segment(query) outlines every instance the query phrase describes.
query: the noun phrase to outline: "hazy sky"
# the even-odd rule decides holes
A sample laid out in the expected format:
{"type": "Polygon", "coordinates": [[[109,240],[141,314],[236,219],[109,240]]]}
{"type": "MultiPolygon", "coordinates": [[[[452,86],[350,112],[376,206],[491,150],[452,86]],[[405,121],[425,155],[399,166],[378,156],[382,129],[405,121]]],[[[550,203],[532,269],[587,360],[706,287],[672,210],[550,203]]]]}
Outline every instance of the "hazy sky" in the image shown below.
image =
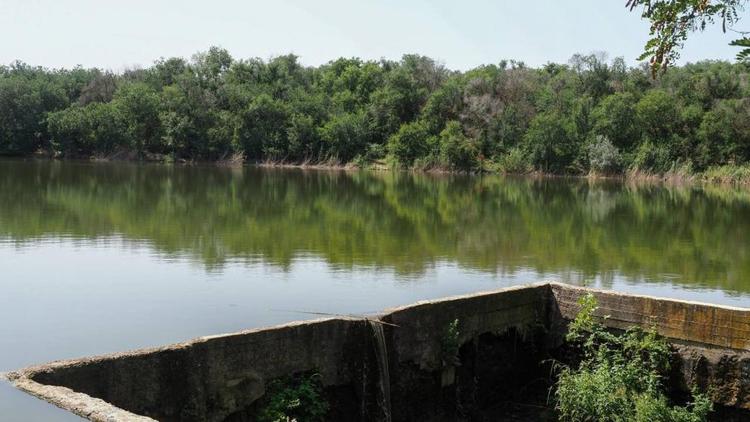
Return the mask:
{"type": "MultiPolygon", "coordinates": [[[[454,69],[465,69],[487,63],[496,63],[505,58],[521,60],[535,67],[550,61],[565,62],[575,53],[606,51],[610,57],[622,56],[633,65],[647,37],[648,27],[638,14],[628,12],[624,0],[462,0],[269,0],[265,1],[195,0],[0,0],[0,64],[18,59],[32,64],[50,67],[95,66],[119,71],[137,65],[148,66],[158,57],[187,56],[214,45],[225,47],[236,58],[260,57],[266,59],[274,55],[296,53],[304,64],[317,65],[342,56],[372,59],[387,58],[396,59],[405,53],[420,53],[437,59],[454,69]]],[[[690,39],[682,55],[682,62],[704,59],[732,59],[737,51],[727,45],[733,34],[723,34],[717,25],[690,39]]]]}

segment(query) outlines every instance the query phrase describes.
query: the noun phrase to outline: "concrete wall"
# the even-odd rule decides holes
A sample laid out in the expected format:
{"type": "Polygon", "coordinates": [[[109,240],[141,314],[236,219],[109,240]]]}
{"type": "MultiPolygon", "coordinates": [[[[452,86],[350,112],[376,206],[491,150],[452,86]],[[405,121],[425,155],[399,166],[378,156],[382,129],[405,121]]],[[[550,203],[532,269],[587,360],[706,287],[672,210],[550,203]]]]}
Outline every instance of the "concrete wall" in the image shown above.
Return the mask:
{"type": "Polygon", "coordinates": [[[424,370],[436,370],[441,367],[440,344],[446,328],[450,322],[459,319],[460,342],[465,343],[485,333],[500,333],[512,328],[525,330],[537,325],[545,325],[548,319],[549,285],[546,284],[516,287],[495,291],[440,299],[388,310],[380,319],[399,326],[396,328],[389,328],[388,332],[392,334],[389,342],[392,346],[393,360],[400,363],[412,362],[424,370]]]}
{"type": "Polygon", "coordinates": [[[359,359],[363,352],[359,349],[366,325],[363,321],[335,318],[286,325],[269,329],[254,330],[233,334],[200,338],[189,342],[166,347],[70,361],[63,361],[29,368],[9,376],[20,388],[92,420],[111,421],[111,414],[119,415],[115,420],[142,420],[133,415],[127,415],[103,405],[102,401],[142,416],[150,416],[159,420],[222,420],[232,413],[249,405],[265,393],[265,381],[298,372],[315,371],[321,375],[324,385],[337,385],[350,383],[353,376],[348,363],[359,359]],[[90,400],[74,391],[102,400],[90,400]]]}
{"type": "Polygon", "coordinates": [[[750,409],[750,309],[706,305],[699,303],[587,289],[563,284],[551,283],[550,321],[553,334],[559,342],[567,322],[576,316],[578,309],[577,301],[584,294],[591,292],[597,298],[598,306],[597,314],[606,326],[618,329],[624,329],[634,326],[653,328],[672,342],[679,357],[673,364],[674,373],[671,380],[680,390],[689,391],[691,386],[710,387],[712,399],[717,403],[725,406],[750,409]]]}
{"type": "Polygon", "coordinates": [[[553,321],[562,321],[574,318],[578,310],[577,301],[581,295],[590,292],[596,296],[598,303],[598,315],[608,317],[603,322],[610,327],[624,329],[634,325],[656,327],[660,334],[671,339],[694,343],[705,346],[739,350],[750,350],[750,310],[741,308],[714,306],[698,303],[582,288],[563,284],[551,283],[552,295],[553,321]]]}
{"type": "MultiPolygon", "coordinates": [[[[623,329],[633,325],[652,326],[675,343],[680,357],[674,379],[684,389],[693,384],[714,387],[714,400],[723,405],[750,410],[750,314],[748,310],[591,290],[554,283],[545,283],[418,303],[387,311],[377,317],[391,325],[384,325],[394,409],[393,420],[407,420],[446,411],[440,403],[440,394],[457,394],[462,379],[475,380],[491,368],[495,377],[507,377],[513,365],[485,365],[487,359],[510,360],[508,356],[495,356],[502,347],[492,340],[510,332],[535,346],[528,350],[558,347],[568,321],[576,315],[578,297],[590,291],[599,299],[599,313],[608,327],[623,329]],[[449,322],[459,319],[462,364],[457,371],[445,365],[441,343],[449,322]],[[489,335],[494,349],[484,347],[489,335]]],[[[339,415],[342,420],[381,420],[385,416],[374,403],[384,399],[377,393],[379,380],[372,330],[366,319],[331,318],[199,339],[167,347],[40,365],[9,374],[17,387],[94,421],[191,420],[219,421],[246,408],[264,394],[266,382],[292,373],[319,372],[324,385],[343,389],[348,415],[339,415]]],[[[484,385],[491,385],[494,379],[485,377],[484,385]]],[[[521,354],[511,359],[524,360],[521,354]]]]}

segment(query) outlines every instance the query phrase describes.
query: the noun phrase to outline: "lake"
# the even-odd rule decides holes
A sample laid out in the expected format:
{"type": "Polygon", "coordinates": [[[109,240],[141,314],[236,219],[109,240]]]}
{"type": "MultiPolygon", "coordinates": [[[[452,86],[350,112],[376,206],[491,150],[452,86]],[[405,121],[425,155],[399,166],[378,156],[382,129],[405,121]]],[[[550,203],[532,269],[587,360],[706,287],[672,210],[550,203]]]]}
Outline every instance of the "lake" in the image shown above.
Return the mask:
{"type": "MultiPolygon", "coordinates": [[[[750,308],[750,191],[712,186],[672,186],[575,179],[460,176],[383,172],[354,172],[288,169],[113,163],[1,160],[0,165],[0,351],[0,372],[36,363],[170,343],[201,336],[316,317],[313,313],[365,314],[414,301],[552,279],[580,285],[750,308]]],[[[3,420],[76,420],[69,415],[0,383],[0,414],[3,420]]]]}

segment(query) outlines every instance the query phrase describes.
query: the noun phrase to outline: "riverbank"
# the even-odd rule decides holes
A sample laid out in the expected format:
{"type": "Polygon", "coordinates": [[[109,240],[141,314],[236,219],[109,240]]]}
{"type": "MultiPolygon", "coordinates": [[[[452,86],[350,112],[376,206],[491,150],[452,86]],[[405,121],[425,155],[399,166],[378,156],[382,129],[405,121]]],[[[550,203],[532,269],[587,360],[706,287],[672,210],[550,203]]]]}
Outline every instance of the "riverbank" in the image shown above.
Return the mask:
{"type": "Polygon", "coordinates": [[[585,175],[590,173],[625,175],[630,168],[660,176],[671,173],[675,163],[693,163],[693,168],[679,178],[692,177],[693,171],[716,168],[698,177],[723,183],[748,184],[747,171],[733,172],[717,166],[750,163],[749,88],[747,67],[719,62],[706,62],[671,68],[662,78],[654,80],[641,68],[626,70],[592,56],[585,58],[586,66],[549,65],[537,69],[506,63],[454,73],[428,57],[407,55],[397,62],[368,62],[347,57],[316,67],[302,67],[294,56],[282,56],[267,62],[234,60],[227,51],[214,47],[193,61],[174,58],[128,75],[105,74],[97,69],[69,71],[20,66],[0,73],[0,97],[12,99],[0,106],[0,154],[28,155],[40,150],[59,157],[169,161],[212,160],[224,165],[270,160],[329,167],[400,167],[429,171],[500,172],[512,174],[534,172],[585,175]],[[708,89],[689,94],[684,86],[723,86],[720,90],[708,89]],[[217,68],[206,65],[208,56],[227,65],[217,68]],[[94,95],[94,88],[110,87],[94,95]]]}
{"type": "Polygon", "coordinates": [[[310,170],[328,170],[351,171],[359,170],[382,171],[400,171],[430,174],[460,174],[469,175],[492,174],[541,178],[566,178],[596,180],[619,180],[629,182],[653,182],[673,185],[692,184],[705,184],[743,187],[750,187],[750,165],[726,165],[710,167],[704,171],[693,171],[690,166],[674,166],[670,171],[659,173],[636,170],[628,170],[624,172],[606,174],[591,172],[584,174],[566,174],[537,171],[513,172],[500,170],[492,163],[488,163],[473,171],[457,170],[442,166],[403,167],[392,161],[378,160],[368,163],[349,162],[343,163],[337,160],[316,161],[312,160],[298,161],[271,160],[257,161],[247,161],[241,156],[236,155],[217,160],[175,160],[167,155],[151,154],[140,158],[133,154],[123,153],[113,154],[106,157],[88,157],[60,158],[47,153],[38,152],[30,156],[20,157],[4,157],[18,159],[41,159],[69,161],[114,162],[142,162],[185,165],[212,165],[222,167],[235,167],[252,166],[264,168],[294,168],[310,170]]]}

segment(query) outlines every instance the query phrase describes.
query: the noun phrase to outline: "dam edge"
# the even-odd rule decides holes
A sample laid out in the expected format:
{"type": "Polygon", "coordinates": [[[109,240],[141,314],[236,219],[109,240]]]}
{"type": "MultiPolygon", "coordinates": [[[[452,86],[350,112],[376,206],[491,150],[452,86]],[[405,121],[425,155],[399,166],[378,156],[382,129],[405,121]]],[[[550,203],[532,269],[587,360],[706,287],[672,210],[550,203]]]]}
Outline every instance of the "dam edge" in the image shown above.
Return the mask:
{"type": "MultiPolygon", "coordinates": [[[[681,363],[672,381],[686,390],[695,385],[712,389],[711,398],[718,405],[743,411],[750,408],[750,310],[740,308],[578,287],[556,282],[542,282],[425,301],[388,309],[368,317],[336,317],[294,322],[277,326],[202,337],[166,346],[34,365],[6,374],[13,386],[92,421],[132,421],[205,419],[221,421],[250,406],[264,395],[267,381],[292,374],[316,371],[324,386],[354,385],[351,396],[361,399],[360,415],[362,420],[382,420],[382,415],[366,415],[367,400],[377,401],[377,397],[370,397],[374,380],[365,367],[373,362],[369,321],[386,322],[387,361],[393,375],[387,382],[394,391],[394,420],[407,420],[416,414],[399,414],[400,403],[414,402],[412,390],[420,388],[437,393],[459,381],[442,361],[440,345],[445,326],[455,320],[460,321],[459,342],[462,346],[477,342],[480,336],[514,331],[522,333],[544,332],[536,341],[550,350],[562,344],[567,324],[577,313],[577,299],[591,292],[600,303],[597,315],[602,323],[613,329],[623,329],[633,326],[652,327],[671,342],[681,363]],[[423,378],[432,373],[435,382],[419,386],[411,380],[423,378]]],[[[427,403],[421,411],[433,414],[439,405],[427,403]]]]}

